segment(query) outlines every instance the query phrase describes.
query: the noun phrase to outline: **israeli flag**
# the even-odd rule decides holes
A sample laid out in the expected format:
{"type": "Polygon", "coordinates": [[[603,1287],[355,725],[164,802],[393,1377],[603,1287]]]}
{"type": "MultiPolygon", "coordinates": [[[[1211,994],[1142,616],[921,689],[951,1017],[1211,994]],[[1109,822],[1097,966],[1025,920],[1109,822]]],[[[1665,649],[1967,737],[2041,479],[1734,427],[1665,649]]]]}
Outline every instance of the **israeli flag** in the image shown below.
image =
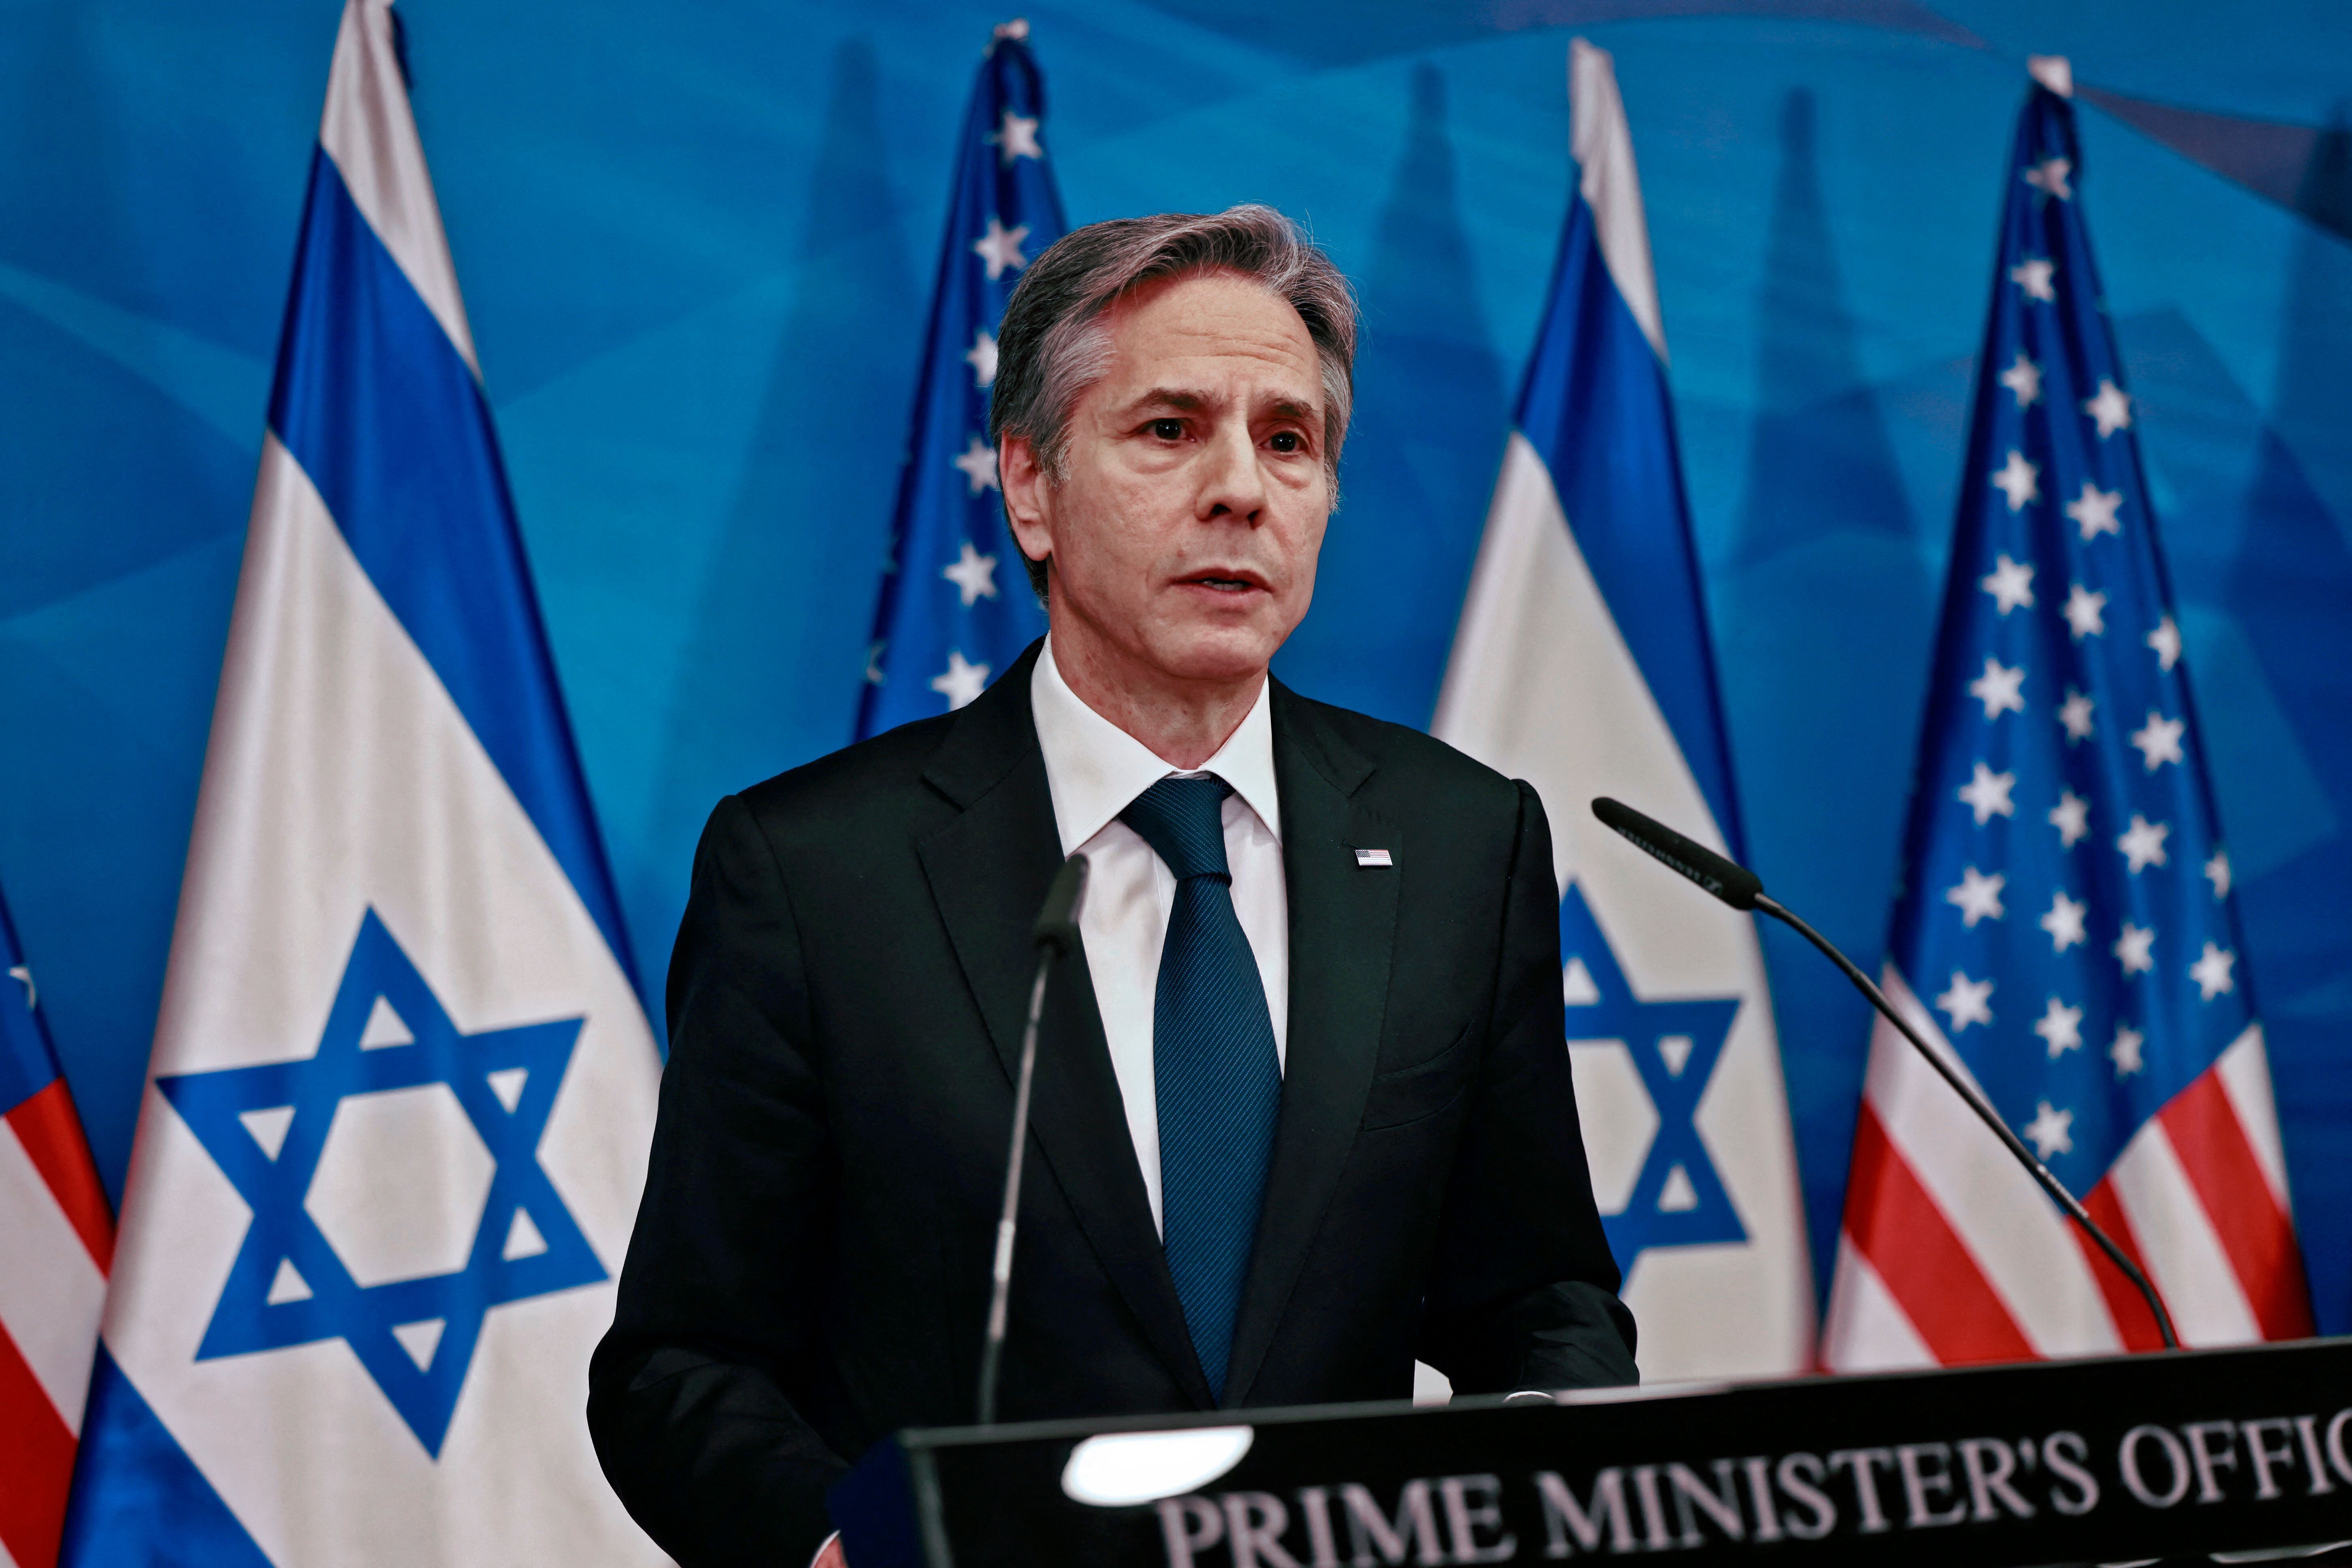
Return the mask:
{"type": "Polygon", "coordinates": [[[252,515],[138,1131],[62,1559],[68,1564],[658,1563],[602,1479],[584,1426],[585,1364],[604,1328],[642,1184],[659,1070],[530,582],[451,263],[408,102],[389,0],[350,0],[341,25],[286,318],[252,515]]]}
{"type": "Polygon", "coordinates": [[[1568,1040],[1594,1188],[1641,1331],[1639,1363],[1647,1381],[1797,1372],[1811,1363],[1812,1297],[1797,1168],[1765,973],[1754,925],[1651,863],[1589,815],[1594,796],[1614,795],[1735,858],[1741,853],[1736,804],[1667,392],[1665,347],[1630,135],[1609,54],[1576,39],[1570,69],[1578,188],[1433,727],[1436,735],[1539,791],[1551,822],[1559,887],[1568,1040]]]}

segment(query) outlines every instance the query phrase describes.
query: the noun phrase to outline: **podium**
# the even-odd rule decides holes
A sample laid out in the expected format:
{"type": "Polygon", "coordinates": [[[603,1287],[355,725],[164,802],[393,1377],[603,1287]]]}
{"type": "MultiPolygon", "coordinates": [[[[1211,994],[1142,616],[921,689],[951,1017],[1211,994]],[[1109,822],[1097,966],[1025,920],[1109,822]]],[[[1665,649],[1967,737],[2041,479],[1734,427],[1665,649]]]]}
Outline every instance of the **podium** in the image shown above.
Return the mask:
{"type": "Polygon", "coordinates": [[[1038,1563],[1131,1568],[1381,1568],[1661,1555],[1694,1564],[1968,1564],[1969,1568],[2287,1556],[2351,1555],[2352,1498],[2352,1338],[2245,1348],[1889,1374],[1601,1391],[1418,1407],[1398,1403],[908,1431],[877,1447],[832,1494],[852,1568],[975,1568],[1038,1563]]]}

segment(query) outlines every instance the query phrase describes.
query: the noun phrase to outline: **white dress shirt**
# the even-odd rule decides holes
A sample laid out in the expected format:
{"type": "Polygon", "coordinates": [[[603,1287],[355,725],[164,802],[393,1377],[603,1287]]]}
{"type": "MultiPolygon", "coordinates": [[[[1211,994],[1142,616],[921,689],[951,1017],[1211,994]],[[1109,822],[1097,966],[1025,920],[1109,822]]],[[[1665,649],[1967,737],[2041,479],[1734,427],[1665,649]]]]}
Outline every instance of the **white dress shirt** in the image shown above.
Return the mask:
{"type": "Polygon", "coordinates": [[[1044,755],[1062,852],[1087,854],[1090,864],[1079,925],[1107,1041],[1155,1225],[1161,1224],[1161,1196],[1153,1040],[1157,979],[1176,886],[1174,875],[1143,838],[1118,818],[1124,809],[1161,777],[1214,774],[1232,787],[1222,817],[1234,906],[1263,981],[1279,1065],[1286,1053],[1288,948],[1286,890],[1272,746],[1268,683],[1242,723],[1202,769],[1189,773],[1170,764],[1079,699],[1058,672],[1049,636],[1031,679],[1033,714],[1044,755]]]}

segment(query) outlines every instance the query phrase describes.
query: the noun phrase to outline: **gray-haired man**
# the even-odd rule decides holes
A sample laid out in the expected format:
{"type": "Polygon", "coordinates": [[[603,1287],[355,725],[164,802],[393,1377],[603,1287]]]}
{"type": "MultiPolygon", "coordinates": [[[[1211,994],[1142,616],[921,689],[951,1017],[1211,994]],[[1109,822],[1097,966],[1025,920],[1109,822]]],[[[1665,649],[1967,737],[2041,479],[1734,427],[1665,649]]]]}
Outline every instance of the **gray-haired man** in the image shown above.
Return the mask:
{"type": "Polygon", "coordinates": [[[992,415],[1007,510],[1053,630],[967,709],[892,731],[721,801],[704,837],[669,977],[671,1049],[648,1184],[611,1331],[593,1366],[590,1421],[609,1478],[640,1522],[685,1564],[803,1563],[829,1531],[822,1493],[870,1443],[901,1426],[970,1421],[1034,910],[1066,853],[1092,859],[1080,961],[1066,967],[1045,1020],[1001,1403],[1010,1419],[1403,1397],[1419,1356],[1467,1393],[1632,1382],[1633,1331],[1590,1191],[1567,1065],[1552,852],[1538,797],[1420,733],[1307,700],[1269,679],[1268,661],[1307,609],[1348,421],[1356,316],[1344,279],[1276,212],[1248,206],[1082,227],[1034,262],[1006,311],[992,415]]]}

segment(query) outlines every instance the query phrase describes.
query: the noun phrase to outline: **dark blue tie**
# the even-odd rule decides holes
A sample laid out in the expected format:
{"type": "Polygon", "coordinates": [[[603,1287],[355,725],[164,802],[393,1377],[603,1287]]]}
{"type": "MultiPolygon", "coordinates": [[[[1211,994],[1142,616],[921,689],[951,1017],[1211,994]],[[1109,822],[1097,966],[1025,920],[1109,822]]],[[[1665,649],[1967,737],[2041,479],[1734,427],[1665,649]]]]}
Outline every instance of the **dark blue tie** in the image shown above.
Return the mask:
{"type": "Polygon", "coordinates": [[[1165,1254],[1202,1369],[1222,1404],[1235,1319],[1253,1247],[1279,1107],[1281,1077],[1267,1001],[1257,963],[1234,908],[1221,817],[1229,786],[1215,777],[1169,777],[1146,791],[1120,815],[1169,867],[1178,881],[1157,979],[1153,1040],[1165,1254]]]}

